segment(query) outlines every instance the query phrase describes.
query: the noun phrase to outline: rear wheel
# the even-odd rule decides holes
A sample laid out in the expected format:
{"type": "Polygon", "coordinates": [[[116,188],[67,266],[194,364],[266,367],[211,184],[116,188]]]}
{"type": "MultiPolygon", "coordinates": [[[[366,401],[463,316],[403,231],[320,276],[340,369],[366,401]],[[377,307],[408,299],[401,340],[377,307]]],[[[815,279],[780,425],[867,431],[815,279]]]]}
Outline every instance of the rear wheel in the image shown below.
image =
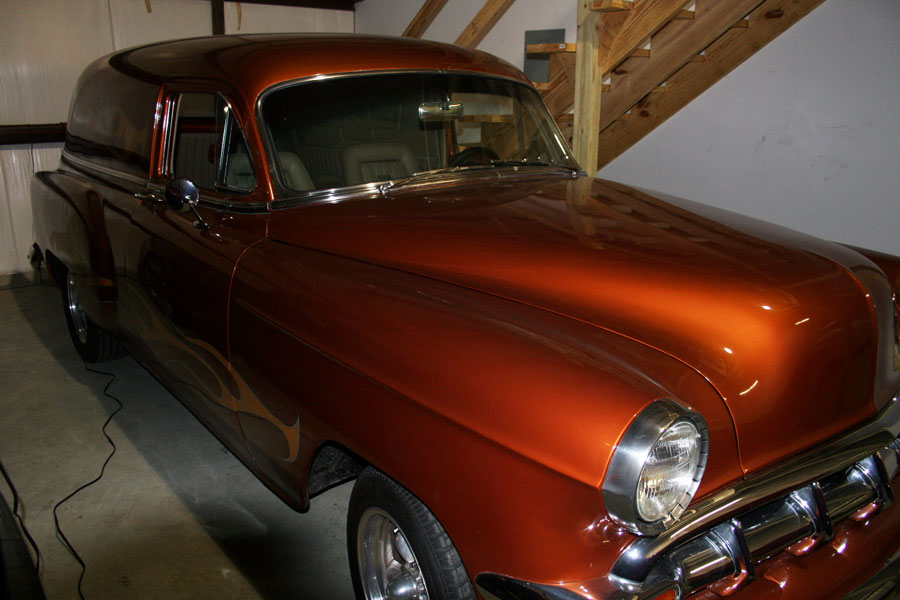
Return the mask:
{"type": "Polygon", "coordinates": [[[112,335],[92,322],[83,311],[79,298],[79,292],[76,280],[68,270],[64,270],[60,283],[64,311],[70,336],[77,352],[85,362],[91,363],[107,361],[124,355],[124,351],[112,335]]]}
{"type": "Polygon", "coordinates": [[[428,508],[407,490],[377,470],[369,468],[362,472],[355,485],[349,502],[347,538],[351,573],[358,598],[368,600],[475,600],[475,594],[459,555],[446,532],[428,508]]]}

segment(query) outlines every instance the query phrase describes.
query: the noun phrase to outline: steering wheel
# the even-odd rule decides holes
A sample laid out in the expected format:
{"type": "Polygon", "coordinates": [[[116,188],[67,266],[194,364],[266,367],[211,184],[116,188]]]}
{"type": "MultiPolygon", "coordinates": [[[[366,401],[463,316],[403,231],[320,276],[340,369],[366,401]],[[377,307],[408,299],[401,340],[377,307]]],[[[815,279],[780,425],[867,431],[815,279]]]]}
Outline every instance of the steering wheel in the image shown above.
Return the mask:
{"type": "Polygon", "coordinates": [[[492,161],[499,160],[499,155],[490,148],[482,146],[477,146],[468,148],[454,156],[449,163],[449,167],[468,166],[479,164],[488,164],[492,161]]]}

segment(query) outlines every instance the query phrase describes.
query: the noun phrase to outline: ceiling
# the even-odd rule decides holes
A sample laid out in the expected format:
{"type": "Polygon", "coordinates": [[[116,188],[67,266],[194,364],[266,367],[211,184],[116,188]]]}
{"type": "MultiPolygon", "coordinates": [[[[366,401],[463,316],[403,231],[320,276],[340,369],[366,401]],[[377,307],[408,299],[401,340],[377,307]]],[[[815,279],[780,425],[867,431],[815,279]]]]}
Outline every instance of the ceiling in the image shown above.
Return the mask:
{"type": "Polygon", "coordinates": [[[226,0],[231,2],[238,1],[248,4],[263,4],[287,6],[313,8],[319,8],[352,11],[354,10],[354,5],[361,0],[226,0]]]}

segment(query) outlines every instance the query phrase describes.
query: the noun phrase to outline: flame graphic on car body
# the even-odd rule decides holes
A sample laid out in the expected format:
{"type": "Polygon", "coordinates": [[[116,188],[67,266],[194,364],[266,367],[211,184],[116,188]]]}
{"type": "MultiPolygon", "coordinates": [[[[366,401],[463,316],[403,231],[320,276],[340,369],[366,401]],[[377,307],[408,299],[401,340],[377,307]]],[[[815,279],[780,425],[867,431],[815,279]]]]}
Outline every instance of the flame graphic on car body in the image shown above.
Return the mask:
{"type": "Polygon", "coordinates": [[[175,326],[168,317],[158,314],[161,308],[140,293],[122,294],[120,301],[125,309],[135,315],[139,315],[142,333],[140,341],[153,350],[149,353],[168,376],[183,386],[192,389],[208,401],[233,412],[238,419],[242,413],[262,418],[277,428],[284,437],[288,447],[288,454],[280,460],[293,463],[299,455],[300,437],[299,414],[293,424],[284,423],[270,411],[240,375],[232,369],[227,359],[213,346],[205,341],[185,334],[175,326]],[[166,357],[164,364],[156,357],[166,357]],[[136,303],[141,305],[136,311],[136,303]]]}

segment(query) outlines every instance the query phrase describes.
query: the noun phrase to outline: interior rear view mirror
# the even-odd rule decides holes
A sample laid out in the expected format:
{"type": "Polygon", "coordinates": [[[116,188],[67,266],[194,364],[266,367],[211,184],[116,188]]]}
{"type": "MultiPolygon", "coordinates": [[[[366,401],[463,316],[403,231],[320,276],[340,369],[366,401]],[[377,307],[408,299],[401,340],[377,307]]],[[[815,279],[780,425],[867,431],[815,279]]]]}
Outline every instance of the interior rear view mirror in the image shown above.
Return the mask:
{"type": "Polygon", "coordinates": [[[457,120],[463,117],[463,106],[461,103],[439,102],[425,102],[420,104],[418,109],[419,119],[424,122],[446,121],[457,120]]]}

